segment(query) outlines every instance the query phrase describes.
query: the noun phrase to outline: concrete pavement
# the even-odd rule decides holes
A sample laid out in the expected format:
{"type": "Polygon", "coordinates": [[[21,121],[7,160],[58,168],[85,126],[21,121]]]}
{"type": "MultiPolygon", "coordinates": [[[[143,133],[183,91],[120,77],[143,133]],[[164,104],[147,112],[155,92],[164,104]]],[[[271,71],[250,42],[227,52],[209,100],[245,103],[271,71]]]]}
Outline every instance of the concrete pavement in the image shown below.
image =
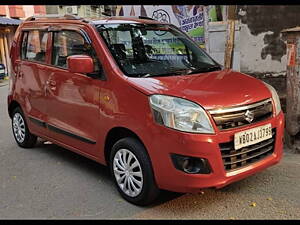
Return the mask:
{"type": "Polygon", "coordinates": [[[9,80],[4,79],[6,80],[1,79],[0,82],[0,87],[2,87],[8,85],[9,81],[9,80]]]}

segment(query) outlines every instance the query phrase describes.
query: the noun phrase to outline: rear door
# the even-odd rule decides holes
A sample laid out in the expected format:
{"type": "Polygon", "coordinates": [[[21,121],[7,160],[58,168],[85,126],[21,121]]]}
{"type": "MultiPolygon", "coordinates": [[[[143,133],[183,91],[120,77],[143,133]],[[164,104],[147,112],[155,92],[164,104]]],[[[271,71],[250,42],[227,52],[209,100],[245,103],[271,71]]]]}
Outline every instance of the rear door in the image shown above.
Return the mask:
{"type": "Polygon", "coordinates": [[[28,30],[23,30],[21,38],[21,54],[20,59],[16,61],[17,72],[16,77],[17,80],[16,85],[16,90],[18,100],[22,106],[23,110],[27,116],[27,121],[32,132],[38,134],[46,135],[47,131],[44,122],[46,117],[45,90],[45,85],[49,75],[47,71],[47,64],[50,59],[47,52],[48,44],[48,32],[46,29],[42,30],[36,29],[32,29],[28,30]]]}
{"type": "Polygon", "coordinates": [[[97,78],[101,69],[98,59],[91,43],[88,38],[87,34],[80,30],[62,30],[52,32],[52,48],[51,67],[49,67],[49,77],[47,83],[47,103],[46,107],[48,116],[47,120],[50,136],[54,138],[58,141],[91,155],[95,155],[100,152],[95,147],[98,139],[100,127],[99,115],[100,93],[100,88],[103,81],[97,78]],[[67,57],[73,55],[88,55],[93,57],[95,65],[94,74],[88,74],[72,73],[68,71],[67,62],[67,57]]]}

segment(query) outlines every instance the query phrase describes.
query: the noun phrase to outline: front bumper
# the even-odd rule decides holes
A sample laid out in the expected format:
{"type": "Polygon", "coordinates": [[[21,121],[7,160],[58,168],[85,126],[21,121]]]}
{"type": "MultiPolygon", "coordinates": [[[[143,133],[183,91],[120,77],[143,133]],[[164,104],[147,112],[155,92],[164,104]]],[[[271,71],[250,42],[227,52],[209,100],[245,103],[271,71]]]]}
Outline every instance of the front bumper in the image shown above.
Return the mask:
{"type": "Polygon", "coordinates": [[[146,144],[152,163],[156,181],[159,188],[172,191],[185,193],[190,192],[198,192],[203,188],[215,187],[220,188],[234,182],[242,179],[263,170],[268,167],[278,163],[282,157],[283,149],[284,115],[282,111],[278,116],[244,127],[227,131],[218,131],[215,135],[192,134],[185,133],[166,128],[162,126],[156,126],[155,131],[152,135],[152,141],[146,144]],[[274,148],[274,152],[270,155],[256,162],[229,172],[224,169],[219,143],[232,141],[235,133],[244,130],[264,125],[271,122],[272,128],[276,128],[276,136],[274,148]],[[209,174],[188,174],[176,169],[173,164],[170,155],[172,153],[195,157],[206,158],[210,165],[212,172],[209,174]]]}

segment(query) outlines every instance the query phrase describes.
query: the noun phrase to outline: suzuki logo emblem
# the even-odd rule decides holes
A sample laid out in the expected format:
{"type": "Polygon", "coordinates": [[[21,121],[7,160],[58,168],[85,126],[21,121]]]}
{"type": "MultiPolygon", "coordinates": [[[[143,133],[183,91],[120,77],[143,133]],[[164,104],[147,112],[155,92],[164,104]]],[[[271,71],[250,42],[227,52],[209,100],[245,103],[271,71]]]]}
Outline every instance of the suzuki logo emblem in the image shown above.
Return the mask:
{"type": "Polygon", "coordinates": [[[254,119],[254,113],[248,110],[247,110],[244,115],[245,120],[249,122],[250,124],[254,119]]]}

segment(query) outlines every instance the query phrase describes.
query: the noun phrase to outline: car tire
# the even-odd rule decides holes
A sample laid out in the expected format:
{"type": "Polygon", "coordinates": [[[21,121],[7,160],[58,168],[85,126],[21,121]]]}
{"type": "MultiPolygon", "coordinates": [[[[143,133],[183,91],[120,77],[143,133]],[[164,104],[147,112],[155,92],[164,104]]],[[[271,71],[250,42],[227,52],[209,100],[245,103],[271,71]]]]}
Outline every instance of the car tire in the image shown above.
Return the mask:
{"type": "Polygon", "coordinates": [[[152,168],[151,162],[145,148],[142,143],[138,140],[132,137],[129,137],[118,140],[113,146],[110,156],[110,170],[114,180],[114,182],[119,192],[124,199],[133,204],[143,206],[153,203],[159,194],[159,190],[155,182],[154,176],[152,168]]]}
{"type": "Polygon", "coordinates": [[[27,125],[24,114],[21,109],[22,108],[18,107],[14,109],[12,113],[12,129],[14,137],[18,145],[23,148],[30,148],[34,147],[37,141],[37,136],[34,135],[30,133],[30,132],[27,125]]]}

